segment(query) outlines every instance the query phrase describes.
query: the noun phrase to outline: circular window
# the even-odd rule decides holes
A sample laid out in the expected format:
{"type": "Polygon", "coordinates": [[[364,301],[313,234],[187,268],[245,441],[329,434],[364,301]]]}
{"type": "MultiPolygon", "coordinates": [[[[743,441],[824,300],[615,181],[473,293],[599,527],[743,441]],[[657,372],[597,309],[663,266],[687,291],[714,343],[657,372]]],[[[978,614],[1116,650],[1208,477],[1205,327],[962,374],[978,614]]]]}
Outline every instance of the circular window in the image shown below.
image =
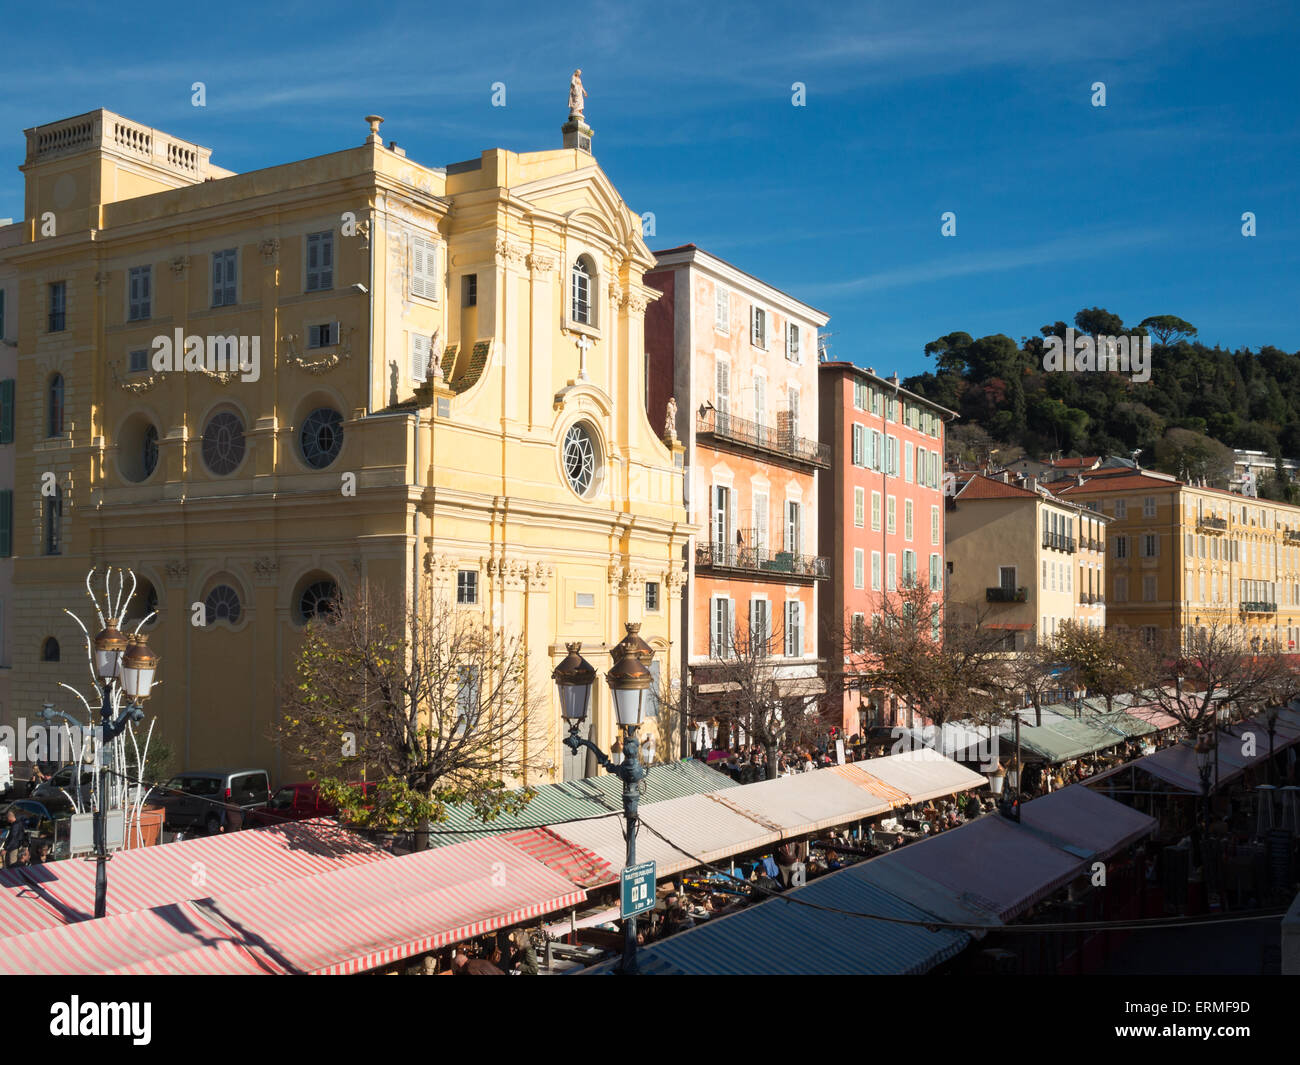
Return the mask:
{"type": "Polygon", "coordinates": [[[565,435],[563,445],[563,458],[566,477],[570,486],[579,496],[586,496],[591,490],[596,473],[597,463],[595,443],[589,430],[585,425],[578,423],[570,427],[565,435]]]}
{"type": "Polygon", "coordinates": [[[157,467],[158,457],[158,431],[155,425],[150,424],[145,432],[142,447],[143,452],[142,457],[146,477],[150,476],[157,467]]]}
{"type": "Polygon", "coordinates": [[[241,615],[241,603],[237,592],[230,585],[222,584],[213,588],[205,600],[206,619],[208,624],[224,620],[231,625],[237,624],[241,615]]]}
{"type": "Polygon", "coordinates": [[[333,615],[338,597],[338,587],[334,581],[326,579],[313,582],[306,586],[299,598],[298,609],[300,621],[309,622],[317,618],[327,620],[333,615]]]}
{"type": "Polygon", "coordinates": [[[244,424],[237,414],[227,411],[216,413],[209,421],[202,436],[202,453],[204,461],[210,471],[218,475],[227,475],[233,472],[241,465],[245,452],[244,424]]]}
{"type": "Polygon", "coordinates": [[[119,471],[125,480],[135,483],[145,482],[157,469],[159,458],[159,431],[144,413],[137,413],[130,416],[120,430],[118,442],[118,459],[119,471]]]}
{"type": "MultiPolygon", "coordinates": [[[[147,578],[140,578],[135,591],[126,607],[122,627],[123,631],[133,631],[144,619],[156,614],[158,607],[158,596],[155,588],[147,578]]],[[[156,616],[149,621],[151,625],[157,622],[156,616]]]]}
{"type": "Polygon", "coordinates": [[[342,415],[330,408],[320,408],[313,411],[304,422],[300,437],[300,444],[304,459],[308,465],[315,469],[322,469],[330,465],[337,457],[341,449],[343,440],[342,415]]]}

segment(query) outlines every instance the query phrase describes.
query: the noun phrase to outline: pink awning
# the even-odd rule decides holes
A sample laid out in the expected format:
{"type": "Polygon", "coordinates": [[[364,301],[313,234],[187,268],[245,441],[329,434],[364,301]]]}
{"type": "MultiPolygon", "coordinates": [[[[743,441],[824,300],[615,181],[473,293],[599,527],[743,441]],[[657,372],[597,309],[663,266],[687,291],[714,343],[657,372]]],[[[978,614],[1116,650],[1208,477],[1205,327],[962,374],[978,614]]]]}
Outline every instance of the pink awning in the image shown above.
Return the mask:
{"type": "Polygon", "coordinates": [[[508,842],[487,838],[275,884],[274,890],[254,889],[15,937],[0,944],[0,973],[91,975],[113,973],[277,973],[340,974],[361,972],[582,903],[587,893],[508,842]]]}
{"type": "Polygon", "coordinates": [[[987,912],[1005,923],[1072,880],[1087,866],[1084,859],[1061,850],[1000,816],[991,815],[886,854],[868,864],[898,864],[947,888],[963,906],[987,912]]]}
{"type": "MultiPolygon", "coordinates": [[[[155,908],[165,904],[262,887],[283,881],[392,858],[388,853],[328,819],[316,819],[125,851],[114,855],[108,864],[108,916],[155,908]]],[[[94,911],[95,862],[75,859],[0,871],[0,938],[92,919],[94,911]]]]}

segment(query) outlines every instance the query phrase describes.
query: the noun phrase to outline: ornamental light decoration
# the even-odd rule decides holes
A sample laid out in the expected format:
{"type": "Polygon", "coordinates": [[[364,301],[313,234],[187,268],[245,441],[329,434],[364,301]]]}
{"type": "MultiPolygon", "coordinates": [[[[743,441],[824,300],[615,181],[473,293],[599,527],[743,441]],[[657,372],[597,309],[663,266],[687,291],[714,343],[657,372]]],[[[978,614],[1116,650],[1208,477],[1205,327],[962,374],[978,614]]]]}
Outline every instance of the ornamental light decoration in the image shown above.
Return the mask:
{"type": "Polygon", "coordinates": [[[113,718],[127,717],[123,731],[129,736],[133,767],[128,769],[127,745],[110,741],[109,809],[125,809],[128,825],[134,824],[137,846],[143,845],[140,814],[154,787],[143,776],[156,719],[150,721],[142,746],[134,726],[143,716],[141,707],[154,686],[158,657],[147,645],[148,636],[140,630],[156,616],[156,609],[140,619],[129,634],[117,628],[139,585],[133,570],[120,567],[105,567],[101,599],[92,588],[98,566],[87,572],[85,587],[100,627],[93,637],[88,626],[73,611],[64,609],[83,631],[94,698],[89,700],[81,690],[61,681],[60,686],[75,695],[86,711],[87,723],[79,729],[82,741],[77,745],[68,723],[77,719],[54,711],[48,715],[64,717],[63,727],[80,765],[89,765],[92,776],[88,799],[83,810],[82,787],[74,787],[72,795],[64,792],[77,814],[93,810],[100,792],[102,725],[96,722],[95,706],[104,687],[108,688],[108,704],[113,718]]]}

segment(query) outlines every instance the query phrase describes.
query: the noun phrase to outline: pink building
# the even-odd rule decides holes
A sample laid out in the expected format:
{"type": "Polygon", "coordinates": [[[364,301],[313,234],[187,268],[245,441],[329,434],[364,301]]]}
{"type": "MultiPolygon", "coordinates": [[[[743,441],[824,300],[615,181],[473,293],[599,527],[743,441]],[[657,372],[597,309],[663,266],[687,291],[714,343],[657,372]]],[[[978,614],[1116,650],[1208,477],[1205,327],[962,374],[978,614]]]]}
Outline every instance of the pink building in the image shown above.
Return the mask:
{"type": "Polygon", "coordinates": [[[944,425],[956,414],[899,386],[897,374],[890,380],[846,362],[822,362],[819,367],[820,439],[831,446],[832,469],[824,475],[820,498],[821,554],[828,556],[835,578],[821,596],[820,626],[824,637],[825,670],[832,687],[844,680],[844,730],[851,735],[873,726],[907,725],[906,712],[891,693],[870,688],[869,678],[850,673],[860,658],[839,652],[845,638],[860,646],[884,597],[914,580],[926,583],[936,597],[942,596],[944,578],[944,425]]]}
{"type": "Polygon", "coordinates": [[[828,316],[693,245],[656,252],[657,267],[645,274],[645,283],[663,293],[646,311],[647,407],[652,424],[663,426],[670,395],[676,402],[675,435],[684,443],[688,516],[703,531],[692,542],[680,661],[674,667],[689,691],[692,718],[699,730],[729,729],[727,685],[716,677],[722,663],[733,657],[738,640],[762,640],[773,660],[776,698],[805,702],[821,694],[817,629],[819,589],[831,584],[832,573],[818,553],[818,482],[830,463],[829,449],[815,438],[819,423],[817,333],[828,316]]]}

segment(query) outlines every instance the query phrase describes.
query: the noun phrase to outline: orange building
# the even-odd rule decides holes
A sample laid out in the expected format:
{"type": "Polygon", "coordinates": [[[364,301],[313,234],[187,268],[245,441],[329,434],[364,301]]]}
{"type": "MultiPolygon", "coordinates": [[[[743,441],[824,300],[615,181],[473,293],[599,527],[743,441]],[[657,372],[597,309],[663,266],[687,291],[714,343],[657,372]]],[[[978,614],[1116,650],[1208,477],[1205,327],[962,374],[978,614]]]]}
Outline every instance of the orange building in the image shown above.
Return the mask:
{"type": "Polygon", "coordinates": [[[763,640],[775,660],[777,696],[804,699],[820,691],[817,621],[819,587],[830,575],[826,559],[818,556],[818,474],[829,467],[830,449],[819,441],[817,332],[829,317],[692,245],[657,253],[657,267],[645,274],[645,283],[663,293],[646,311],[647,406],[652,424],[664,425],[675,402],[672,430],[685,445],[687,507],[690,521],[706,530],[691,543],[680,674],[687,682],[695,722],[726,721],[726,684],[717,680],[718,666],[733,655],[736,638],[763,640]]]}

